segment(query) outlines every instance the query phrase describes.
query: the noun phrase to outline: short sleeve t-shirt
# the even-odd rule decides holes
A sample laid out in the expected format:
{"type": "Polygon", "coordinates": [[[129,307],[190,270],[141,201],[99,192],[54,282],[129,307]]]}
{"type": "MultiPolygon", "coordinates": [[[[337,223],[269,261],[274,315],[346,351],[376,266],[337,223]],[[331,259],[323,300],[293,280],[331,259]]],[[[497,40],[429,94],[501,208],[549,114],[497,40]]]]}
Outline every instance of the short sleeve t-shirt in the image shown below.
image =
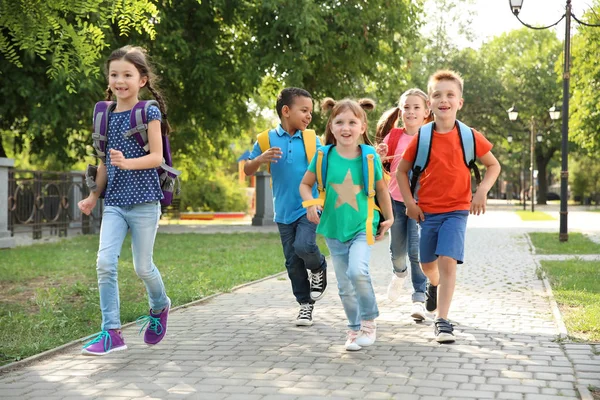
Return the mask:
{"type": "MultiPolygon", "coordinates": [[[[298,130],[291,134],[278,125],[278,127],[269,131],[269,141],[271,147],[279,147],[282,152],[281,158],[271,163],[270,167],[272,182],[274,221],[283,224],[291,224],[306,214],[306,210],[302,205],[302,199],[299,192],[299,187],[307,168],[308,163],[302,131],[298,130]]],[[[249,157],[251,161],[263,153],[256,141],[249,157]]],[[[313,188],[313,197],[318,196],[316,184],[313,188]]],[[[317,149],[322,145],[317,135],[317,149]]]]}
{"type": "MultiPolygon", "coordinates": [[[[326,200],[318,227],[316,232],[328,238],[336,239],[342,242],[347,242],[361,232],[366,232],[366,224],[368,205],[368,199],[363,189],[363,179],[362,156],[350,159],[340,156],[335,146],[329,152],[327,163],[326,188],[326,200]]],[[[381,180],[383,175],[380,158],[377,154],[374,164],[375,168],[375,182],[381,180]]],[[[373,232],[376,232],[380,217],[376,211],[373,221],[373,232]]],[[[316,156],[307,169],[316,174],[316,156]]]]}
{"type": "MultiPolygon", "coordinates": [[[[470,209],[472,196],[471,187],[471,172],[464,162],[462,147],[458,131],[455,126],[452,131],[445,133],[433,132],[429,164],[421,174],[419,179],[420,187],[418,191],[418,204],[424,213],[443,213],[470,209]]],[[[492,144],[479,132],[474,129],[476,157],[480,158],[491,150],[492,144]]],[[[418,138],[418,134],[412,139],[402,157],[412,164],[415,158],[418,138]]]]}
{"type": "Polygon", "coordinates": [[[396,131],[400,131],[400,135],[390,167],[390,179],[388,186],[389,191],[393,199],[400,202],[404,201],[396,179],[396,172],[405,149],[413,138],[413,136],[407,134],[405,128],[393,128],[383,141],[384,143],[388,144],[391,135],[396,131]]]}
{"type": "MultiPolygon", "coordinates": [[[[114,112],[109,115],[106,154],[106,165],[108,178],[104,205],[109,206],[125,206],[162,200],[163,196],[157,172],[155,168],[140,170],[123,170],[111,164],[110,159],[110,149],[120,150],[126,158],[139,158],[147,154],[132,136],[126,139],[124,135],[130,128],[130,111],[114,112]]],[[[155,120],[161,120],[160,110],[155,106],[149,106],[147,113],[148,122],[155,120]]]]}

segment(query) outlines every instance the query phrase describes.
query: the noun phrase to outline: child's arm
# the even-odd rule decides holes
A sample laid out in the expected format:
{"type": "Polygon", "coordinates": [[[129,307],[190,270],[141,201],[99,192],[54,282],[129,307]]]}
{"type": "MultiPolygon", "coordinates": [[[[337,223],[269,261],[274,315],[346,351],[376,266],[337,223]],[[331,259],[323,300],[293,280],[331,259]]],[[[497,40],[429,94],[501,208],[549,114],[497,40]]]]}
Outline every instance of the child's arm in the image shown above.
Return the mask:
{"type": "Polygon", "coordinates": [[[148,130],[147,128],[148,137],[149,153],[142,157],[126,159],[121,151],[113,149],[110,150],[111,164],[121,169],[128,170],[139,170],[155,168],[161,165],[163,161],[163,154],[161,132],[160,120],[153,120],[148,123],[148,130]]]}
{"type": "Polygon", "coordinates": [[[101,161],[96,173],[95,182],[97,186],[96,191],[91,191],[88,197],[78,202],[78,208],[86,215],[90,215],[92,211],[95,207],[99,197],[105,189],[107,181],[106,165],[101,161]]]}
{"type": "Polygon", "coordinates": [[[407,212],[406,213],[410,218],[414,219],[418,222],[425,220],[423,211],[420,208],[416,203],[411,193],[410,186],[408,178],[408,173],[411,168],[411,163],[402,158],[399,165],[396,173],[396,177],[400,191],[404,200],[407,212]]]}
{"type": "Polygon", "coordinates": [[[375,239],[379,240],[383,239],[387,230],[393,225],[394,219],[390,193],[389,195],[388,187],[384,179],[381,179],[377,181],[375,186],[377,199],[381,210],[383,215],[384,221],[381,222],[375,239]]]}
{"type": "Polygon", "coordinates": [[[271,163],[271,162],[275,163],[281,158],[282,152],[279,147],[272,147],[257,157],[252,160],[248,160],[244,165],[244,173],[249,176],[254,174],[259,168],[263,164],[271,163]]]}
{"type": "MultiPolygon", "coordinates": [[[[316,174],[310,171],[307,171],[304,176],[301,182],[299,187],[299,191],[303,201],[307,201],[314,200],[312,190],[316,181],[316,174]]],[[[307,208],[307,218],[312,222],[316,224],[320,223],[320,217],[318,212],[323,210],[321,205],[313,205],[308,207],[307,208]]]]}
{"type": "Polygon", "coordinates": [[[501,167],[498,161],[490,151],[481,157],[480,160],[486,168],[486,172],[484,178],[480,184],[472,200],[470,210],[470,214],[474,214],[477,215],[485,213],[487,194],[494,184],[500,173],[501,167]]]}

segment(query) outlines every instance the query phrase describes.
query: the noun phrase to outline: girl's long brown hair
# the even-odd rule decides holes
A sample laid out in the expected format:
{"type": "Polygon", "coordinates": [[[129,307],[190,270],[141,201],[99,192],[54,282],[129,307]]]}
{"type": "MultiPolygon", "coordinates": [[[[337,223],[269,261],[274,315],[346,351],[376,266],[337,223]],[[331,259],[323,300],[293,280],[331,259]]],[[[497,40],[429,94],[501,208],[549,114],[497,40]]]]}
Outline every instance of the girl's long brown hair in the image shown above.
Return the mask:
{"type": "MultiPolygon", "coordinates": [[[[152,94],[158,103],[161,113],[161,131],[163,135],[167,135],[171,132],[171,128],[167,118],[167,106],[164,97],[156,87],[157,76],[153,73],[152,68],[148,60],[145,49],[141,47],[133,46],[128,45],[113,51],[106,61],[106,70],[108,75],[111,62],[117,60],[124,60],[134,65],[142,77],[147,77],[147,82],[145,86],[152,94]]],[[[109,86],[106,91],[106,101],[112,100],[113,94],[109,86]]]]}

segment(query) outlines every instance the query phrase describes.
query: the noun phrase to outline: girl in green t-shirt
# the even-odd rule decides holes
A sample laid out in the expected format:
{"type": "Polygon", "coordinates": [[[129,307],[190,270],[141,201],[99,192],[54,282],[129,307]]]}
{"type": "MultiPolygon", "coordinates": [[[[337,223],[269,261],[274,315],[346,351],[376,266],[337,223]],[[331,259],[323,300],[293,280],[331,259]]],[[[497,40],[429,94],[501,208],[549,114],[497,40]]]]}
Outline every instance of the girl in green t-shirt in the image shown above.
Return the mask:
{"type": "Polygon", "coordinates": [[[375,240],[382,239],[387,231],[393,223],[393,213],[387,185],[383,178],[381,162],[379,156],[375,155],[374,169],[375,191],[384,219],[380,223],[378,213],[374,213],[369,204],[369,200],[363,189],[366,184],[363,177],[363,161],[361,143],[372,145],[367,134],[367,117],[365,111],[374,109],[374,102],[369,99],[354,100],[346,99],[337,102],[330,98],[326,98],[321,105],[324,110],[331,110],[325,133],[325,143],[332,146],[328,152],[326,185],[324,189],[325,199],[313,199],[312,188],[316,182],[317,164],[317,156],[313,159],[300,185],[300,193],[308,209],[307,216],[310,221],[319,225],[316,231],[324,236],[331,255],[338,284],[339,293],[348,321],[349,330],[345,346],[346,350],[354,351],[373,344],[376,338],[376,328],[375,319],[379,314],[369,271],[372,237],[367,236],[372,232],[376,232],[375,240]]]}

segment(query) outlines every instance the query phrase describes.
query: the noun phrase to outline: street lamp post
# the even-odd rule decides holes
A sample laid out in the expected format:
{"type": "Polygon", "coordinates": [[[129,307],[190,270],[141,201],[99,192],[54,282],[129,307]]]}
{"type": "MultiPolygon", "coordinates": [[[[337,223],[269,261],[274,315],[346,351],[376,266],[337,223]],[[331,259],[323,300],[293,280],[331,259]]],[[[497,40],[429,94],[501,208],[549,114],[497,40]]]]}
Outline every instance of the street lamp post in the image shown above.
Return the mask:
{"type": "MultiPolygon", "coordinates": [[[[535,212],[535,179],[536,177],[534,173],[535,147],[534,136],[539,144],[543,141],[543,136],[540,134],[534,135],[535,129],[535,120],[534,116],[531,116],[530,123],[530,165],[530,186],[528,192],[531,192],[531,212],[535,212]]],[[[510,121],[516,121],[519,114],[516,107],[513,106],[507,111],[510,121]]],[[[558,118],[554,106],[549,109],[550,116],[553,120],[558,118]]],[[[523,199],[523,210],[526,210],[526,196],[524,192],[523,199]]],[[[507,138],[508,142],[512,143],[513,139],[512,135],[509,134],[507,138]]],[[[524,190],[524,172],[523,175],[523,182],[522,187],[524,190]]],[[[522,152],[523,156],[524,152],[522,152]]]]}
{"type": "Polygon", "coordinates": [[[559,241],[563,242],[568,241],[567,216],[568,214],[567,207],[568,185],[568,130],[569,108],[569,91],[570,69],[570,39],[571,17],[580,24],[585,26],[596,27],[600,27],[600,24],[589,24],[581,21],[572,14],[571,0],[566,0],[565,12],[558,21],[553,24],[543,27],[534,27],[522,21],[518,15],[522,7],[524,0],[509,0],[509,2],[512,12],[522,25],[532,29],[547,29],[557,25],[564,19],[566,24],[565,30],[564,53],[563,78],[563,94],[562,111],[563,115],[562,126],[561,149],[562,158],[561,175],[560,217],[559,241]]]}

